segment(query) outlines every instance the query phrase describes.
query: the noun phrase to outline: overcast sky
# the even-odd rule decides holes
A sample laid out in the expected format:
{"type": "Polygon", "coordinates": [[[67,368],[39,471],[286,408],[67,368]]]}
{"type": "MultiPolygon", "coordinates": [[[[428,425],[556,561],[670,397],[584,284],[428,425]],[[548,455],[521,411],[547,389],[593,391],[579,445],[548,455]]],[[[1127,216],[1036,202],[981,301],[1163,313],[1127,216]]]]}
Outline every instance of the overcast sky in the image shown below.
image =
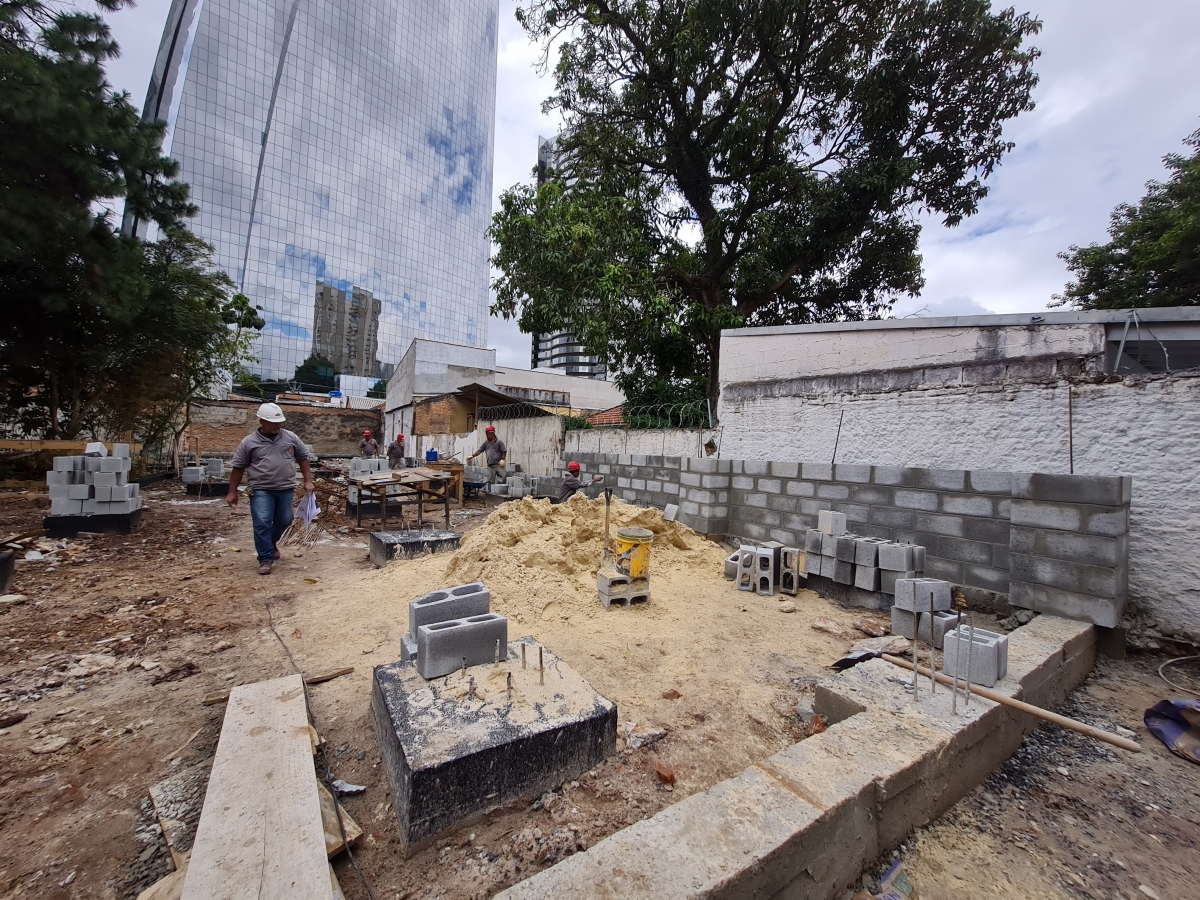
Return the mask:
{"type": "MultiPolygon", "coordinates": [[[[1200,3],[1195,0],[1149,0],[1136,4],[1114,0],[1040,0],[1021,6],[1042,19],[1045,28],[1034,42],[1042,50],[1035,110],[1010,123],[1007,133],[1017,146],[989,182],[991,192],[978,214],[954,230],[929,221],[922,238],[927,285],[921,299],[899,303],[894,313],[936,315],[989,312],[1023,312],[1043,309],[1068,278],[1057,253],[1071,245],[1103,241],[1110,211],[1117,203],[1137,201],[1147,180],[1163,177],[1162,156],[1182,150],[1182,139],[1200,127],[1200,3]]],[[[494,183],[495,197],[514,183],[531,179],[538,135],[553,135],[557,122],[541,115],[540,105],[553,86],[534,71],[538,50],[527,42],[513,16],[518,0],[501,0],[494,183]]],[[[124,55],[109,66],[110,81],[142,105],[170,0],[142,0],[137,7],[108,17],[124,55]]],[[[511,323],[493,318],[488,335],[502,365],[528,367],[530,340],[511,323]]]]}

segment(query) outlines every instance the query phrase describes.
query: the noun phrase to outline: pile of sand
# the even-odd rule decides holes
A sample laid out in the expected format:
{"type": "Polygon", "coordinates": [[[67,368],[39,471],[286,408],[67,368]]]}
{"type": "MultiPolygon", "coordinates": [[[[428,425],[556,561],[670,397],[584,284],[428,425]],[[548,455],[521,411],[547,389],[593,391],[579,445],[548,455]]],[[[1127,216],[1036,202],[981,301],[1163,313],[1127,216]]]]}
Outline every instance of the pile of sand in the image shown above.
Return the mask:
{"type": "MultiPolygon", "coordinates": [[[[548,501],[528,498],[503,504],[478,528],[468,533],[444,570],[446,583],[456,584],[482,580],[493,592],[494,608],[507,615],[535,619],[544,615],[553,601],[560,615],[594,615],[605,612],[596,599],[595,575],[603,555],[605,500],[590,500],[578,493],[568,502],[554,506],[548,501]]],[[[725,554],[720,545],[707,540],[682,524],[665,521],[660,510],[639,508],[614,499],[610,511],[610,528],[614,541],[617,528],[633,526],[649,529],[655,536],[651,549],[651,593],[657,584],[683,572],[698,569],[719,579],[725,554]]]]}

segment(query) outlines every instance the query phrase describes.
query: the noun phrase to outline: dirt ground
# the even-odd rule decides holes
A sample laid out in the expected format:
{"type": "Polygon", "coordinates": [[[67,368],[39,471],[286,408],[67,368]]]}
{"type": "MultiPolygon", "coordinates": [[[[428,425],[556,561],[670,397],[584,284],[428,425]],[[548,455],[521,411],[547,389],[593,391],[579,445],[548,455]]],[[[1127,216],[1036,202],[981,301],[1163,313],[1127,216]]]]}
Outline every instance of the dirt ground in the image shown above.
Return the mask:
{"type": "MultiPolygon", "coordinates": [[[[656,530],[650,606],[605,611],[597,602],[588,568],[599,554],[602,504],[576,503],[543,521],[549,507],[528,500],[505,504],[481,533],[485,509],[456,513],[457,529],[466,533],[461,551],[373,569],[366,556],[366,536],[328,510],[329,542],[301,551],[289,549],[271,577],[257,577],[247,511],[185,497],[177,485],[147,488],[144,526],[136,535],[83,538],[19,568],[15,588],[27,602],[0,608],[0,897],[131,898],[173,867],[147,794],[151,786],[190,770],[206,773],[218,739],[224,706],[201,704],[204,695],[293,671],[289,656],[307,674],[353,665],[355,673],[311,688],[312,712],[335,776],[368,789],[342,803],[366,832],[354,855],[376,898],[484,897],[775,752],[804,735],[804,711],[824,667],[862,637],[851,623],[868,618],[805,592],[787,614],[779,601],[736,592],[720,575],[726,550],[648,512],[616,505],[614,527],[634,523],[656,530]],[[371,666],[396,659],[408,601],[432,589],[481,577],[493,591],[493,609],[510,617],[510,638],[534,635],[618,705],[620,735],[632,724],[666,733],[650,749],[627,750],[553,793],[489,815],[406,860],[398,853],[396,824],[368,711],[371,666]],[[656,775],[655,764],[674,773],[673,787],[656,775]]],[[[1147,659],[1105,664],[1071,702],[1096,720],[1135,729],[1148,752],[1128,759],[1043,728],[1000,774],[900,850],[925,897],[1133,897],[1142,884],[1164,899],[1187,895],[1197,873],[1194,770],[1145,734],[1140,711],[1166,694],[1147,659]],[[1096,810],[1098,787],[1114,803],[1096,810]]],[[[0,531],[6,536],[39,526],[47,501],[24,495],[0,495],[0,531]]],[[[344,854],[334,864],[348,898],[367,897],[344,854]]]]}

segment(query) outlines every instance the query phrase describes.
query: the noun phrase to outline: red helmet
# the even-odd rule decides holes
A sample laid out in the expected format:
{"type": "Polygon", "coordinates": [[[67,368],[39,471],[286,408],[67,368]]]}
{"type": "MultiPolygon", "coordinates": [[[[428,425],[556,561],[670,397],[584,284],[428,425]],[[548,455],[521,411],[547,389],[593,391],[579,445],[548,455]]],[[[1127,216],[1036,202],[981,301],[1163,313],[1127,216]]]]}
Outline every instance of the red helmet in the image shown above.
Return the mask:
{"type": "Polygon", "coordinates": [[[368,437],[372,434],[370,430],[366,430],[363,432],[364,436],[368,437]]]}
{"type": "Polygon", "coordinates": [[[567,466],[568,471],[573,472],[579,472],[581,468],[579,463],[575,461],[570,461],[567,466]]]}
{"type": "Polygon", "coordinates": [[[496,430],[494,426],[489,425],[485,429],[485,433],[490,433],[495,434],[496,430]]]}
{"type": "Polygon", "coordinates": [[[405,437],[403,433],[401,433],[397,435],[397,440],[404,440],[404,436],[405,437]]]}

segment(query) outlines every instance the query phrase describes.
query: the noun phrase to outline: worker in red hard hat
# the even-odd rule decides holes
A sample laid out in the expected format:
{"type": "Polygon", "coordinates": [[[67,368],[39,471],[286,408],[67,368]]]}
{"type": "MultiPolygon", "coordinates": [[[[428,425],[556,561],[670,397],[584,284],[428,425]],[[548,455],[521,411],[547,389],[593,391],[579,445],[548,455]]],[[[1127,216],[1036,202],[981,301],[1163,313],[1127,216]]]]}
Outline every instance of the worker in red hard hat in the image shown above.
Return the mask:
{"type": "Polygon", "coordinates": [[[362,457],[368,459],[376,457],[379,453],[379,445],[372,437],[372,433],[369,429],[363,432],[363,438],[360,444],[360,453],[362,457]]]}
{"type": "MultiPolygon", "coordinates": [[[[571,460],[567,466],[567,473],[564,477],[559,496],[559,502],[565,502],[583,488],[585,483],[580,476],[581,466],[577,461],[571,460]]],[[[603,480],[603,476],[598,475],[591,478],[588,483],[595,483],[603,480]]]]}
{"type": "Polygon", "coordinates": [[[485,430],[485,441],[478,451],[466,459],[468,463],[481,455],[486,454],[485,460],[490,473],[490,481],[497,483],[504,481],[505,477],[504,468],[506,464],[507,448],[503,441],[499,440],[494,426],[488,425],[485,430]]]}
{"type": "Polygon", "coordinates": [[[399,433],[391,444],[387,447],[387,453],[390,469],[394,469],[403,468],[404,464],[405,452],[405,437],[403,433],[399,433]]]}

